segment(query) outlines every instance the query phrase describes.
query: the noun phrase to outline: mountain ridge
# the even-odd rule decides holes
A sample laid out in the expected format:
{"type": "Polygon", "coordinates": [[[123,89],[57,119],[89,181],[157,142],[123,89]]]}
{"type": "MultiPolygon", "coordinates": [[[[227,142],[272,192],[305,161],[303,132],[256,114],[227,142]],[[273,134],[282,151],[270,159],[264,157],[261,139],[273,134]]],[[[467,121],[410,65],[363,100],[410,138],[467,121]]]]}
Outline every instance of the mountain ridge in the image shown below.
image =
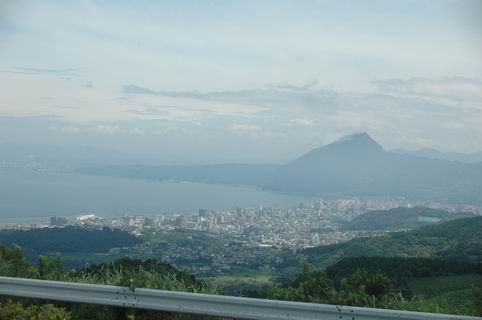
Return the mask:
{"type": "Polygon", "coordinates": [[[250,185],[277,192],[320,196],[401,196],[471,204],[477,205],[482,204],[482,163],[472,164],[400,154],[386,151],[366,133],[357,133],[312,150],[283,165],[268,165],[242,164],[191,166],[99,166],[79,168],[80,173],[112,175],[146,179],[187,181],[220,184],[239,184],[250,185]]]}
{"type": "Polygon", "coordinates": [[[436,149],[430,148],[424,148],[412,151],[403,149],[399,149],[393,150],[390,152],[428,158],[462,162],[467,163],[473,163],[482,162],[482,151],[478,152],[469,153],[453,152],[443,152],[436,149]]]}

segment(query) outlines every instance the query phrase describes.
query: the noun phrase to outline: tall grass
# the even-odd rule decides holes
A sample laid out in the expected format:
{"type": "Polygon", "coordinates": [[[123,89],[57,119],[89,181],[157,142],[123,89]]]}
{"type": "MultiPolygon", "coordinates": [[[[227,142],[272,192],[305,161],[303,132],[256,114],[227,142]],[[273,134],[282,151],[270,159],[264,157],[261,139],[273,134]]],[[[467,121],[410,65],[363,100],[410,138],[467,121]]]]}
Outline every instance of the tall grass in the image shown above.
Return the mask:
{"type": "Polygon", "coordinates": [[[121,266],[113,264],[105,264],[97,272],[90,272],[83,270],[77,272],[65,273],[52,273],[44,277],[48,280],[53,280],[71,282],[122,286],[126,286],[135,291],[136,288],[144,288],[173,291],[178,291],[198,293],[217,294],[221,293],[218,289],[207,282],[201,281],[195,281],[182,277],[182,271],[179,273],[171,272],[163,273],[138,267],[134,269],[125,269],[121,266]]]}

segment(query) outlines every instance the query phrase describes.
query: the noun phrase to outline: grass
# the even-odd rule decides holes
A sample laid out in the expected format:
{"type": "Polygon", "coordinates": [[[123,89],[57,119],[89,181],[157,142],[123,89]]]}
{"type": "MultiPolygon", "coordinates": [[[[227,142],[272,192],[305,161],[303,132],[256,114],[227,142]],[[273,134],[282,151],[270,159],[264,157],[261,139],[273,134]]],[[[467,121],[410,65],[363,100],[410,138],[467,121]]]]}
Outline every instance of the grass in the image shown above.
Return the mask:
{"type": "Polygon", "coordinates": [[[271,274],[267,272],[257,270],[253,270],[244,268],[233,268],[229,274],[227,274],[215,277],[206,277],[205,279],[217,286],[233,285],[240,284],[245,284],[264,285],[268,284],[271,280],[271,274]]]}
{"type": "Polygon", "coordinates": [[[452,314],[472,314],[475,309],[475,305],[473,299],[473,294],[471,288],[466,288],[445,293],[435,297],[428,299],[427,298],[427,302],[436,304],[440,306],[444,306],[446,309],[453,310],[452,314]]]}
{"type": "Polygon", "coordinates": [[[212,278],[208,278],[213,284],[218,285],[245,284],[243,283],[256,284],[268,284],[270,281],[270,276],[266,274],[262,274],[260,275],[247,276],[239,275],[241,276],[235,275],[225,275],[212,278]]]}
{"type": "Polygon", "coordinates": [[[476,274],[469,274],[465,275],[442,276],[434,277],[415,278],[409,282],[409,288],[424,301],[419,306],[416,301],[412,301],[405,306],[405,309],[411,310],[435,312],[455,314],[477,315],[477,312],[472,287],[477,287],[482,288],[482,275],[476,274]],[[422,310],[425,307],[436,306],[435,310],[422,310]]]}
{"type": "Polygon", "coordinates": [[[464,275],[443,276],[435,277],[431,277],[415,278],[409,282],[409,289],[416,294],[427,298],[431,298],[451,292],[470,288],[473,286],[482,287],[482,275],[476,274],[468,274],[464,275]]]}
{"type": "MultiPolygon", "coordinates": [[[[123,254],[112,254],[90,253],[64,253],[60,255],[64,269],[64,270],[69,271],[72,269],[76,269],[84,267],[87,264],[98,264],[102,263],[113,262],[121,258],[127,257],[123,254]]],[[[130,258],[146,260],[147,259],[159,259],[158,255],[139,254],[137,255],[129,255],[130,258]]]]}

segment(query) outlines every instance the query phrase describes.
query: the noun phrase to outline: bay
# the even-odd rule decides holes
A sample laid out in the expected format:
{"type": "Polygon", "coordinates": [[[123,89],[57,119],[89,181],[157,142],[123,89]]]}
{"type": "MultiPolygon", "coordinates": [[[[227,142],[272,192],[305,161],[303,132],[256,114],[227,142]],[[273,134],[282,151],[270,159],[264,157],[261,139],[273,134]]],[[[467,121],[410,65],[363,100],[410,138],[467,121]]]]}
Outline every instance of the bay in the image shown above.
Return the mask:
{"type": "Polygon", "coordinates": [[[281,194],[246,186],[218,185],[187,182],[163,182],[78,174],[48,171],[37,171],[29,169],[0,169],[0,223],[23,222],[33,221],[52,216],[75,216],[86,213],[92,213],[100,216],[147,215],[169,213],[192,213],[197,212],[199,208],[229,210],[238,207],[253,207],[258,205],[269,206],[293,206],[310,199],[300,196],[281,194]]]}

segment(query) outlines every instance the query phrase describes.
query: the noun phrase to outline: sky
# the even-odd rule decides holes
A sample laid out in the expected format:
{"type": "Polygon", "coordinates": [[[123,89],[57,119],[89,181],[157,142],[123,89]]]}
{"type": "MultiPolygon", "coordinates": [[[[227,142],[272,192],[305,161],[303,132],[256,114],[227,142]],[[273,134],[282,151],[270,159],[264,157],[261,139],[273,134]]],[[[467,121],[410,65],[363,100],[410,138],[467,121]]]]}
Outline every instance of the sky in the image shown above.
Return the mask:
{"type": "Polygon", "coordinates": [[[0,5],[0,144],[39,144],[92,146],[140,155],[139,159],[151,156],[164,163],[256,162],[285,162],[311,149],[356,132],[367,132],[387,150],[401,148],[412,150],[428,147],[446,151],[471,152],[482,151],[482,1],[427,1],[162,1],[35,1],[1,0],[0,5]]]}

